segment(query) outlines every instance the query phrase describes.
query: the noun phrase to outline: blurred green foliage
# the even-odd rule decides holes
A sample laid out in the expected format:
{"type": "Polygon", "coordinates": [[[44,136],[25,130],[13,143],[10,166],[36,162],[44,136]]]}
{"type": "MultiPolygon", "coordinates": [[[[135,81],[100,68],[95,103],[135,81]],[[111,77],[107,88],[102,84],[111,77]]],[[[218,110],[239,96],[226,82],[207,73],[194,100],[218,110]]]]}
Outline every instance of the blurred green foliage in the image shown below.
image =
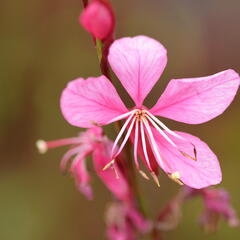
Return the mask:
{"type": "MultiPolygon", "coordinates": [[[[59,108],[59,96],[67,82],[79,76],[95,76],[99,74],[97,59],[91,38],[78,23],[78,17],[82,7],[80,0],[21,0],[0,0],[0,87],[1,91],[0,112],[1,123],[0,128],[1,159],[0,178],[0,240],[77,240],[104,239],[104,228],[103,217],[106,204],[110,201],[110,196],[97,178],[93,177],[95,199],[89,202],[76,191],[73,180],[69,176],[63,177],[59,170],[59,160],[65,149],[49,151],[45,156],[40,156],[35,149],[35,141],[39,138],[54,139],[76,135],[79,130],[67,124],[62,117],[59,108]]],[[[113,1],[117,17],[117,37],[145,34],[155,38],[162,42],[168,50],[169,62],[163,76],[146,101],[147,106],[152,105],[171,78],[191,77],[208,75],[231,67],[240,73],[240,47],[239,16],[240,1],[232,0],[147,0],[118,1],[113,1]]],[[[240,195],[238,183],[238,177],[240,166],[239,129],[240,131],[239,95],[228,110],[221,116],[203,125],[192,126],[165,120],[170,128],[190,132],[204,139],[219,156],[224,176],[221,186],[229,190],[235,207],[240,214],[240,195]]],[[[202,208],[201,202],[197,200],[185,205],[183,220],[176,231],[166,234],[167,239],[196,239],[239,239],[240,229],[231,229],[223,222],[217,234],[206,235],[199,227],[196,220],[202,208]]],[[[162,174],[160,178],[162,187],[158,189],[153,183],[139,179],[149,212],[153,217],[179,188],[162,174]]],[[[120,94],[125,95],[118,83],[120,94]]]]}

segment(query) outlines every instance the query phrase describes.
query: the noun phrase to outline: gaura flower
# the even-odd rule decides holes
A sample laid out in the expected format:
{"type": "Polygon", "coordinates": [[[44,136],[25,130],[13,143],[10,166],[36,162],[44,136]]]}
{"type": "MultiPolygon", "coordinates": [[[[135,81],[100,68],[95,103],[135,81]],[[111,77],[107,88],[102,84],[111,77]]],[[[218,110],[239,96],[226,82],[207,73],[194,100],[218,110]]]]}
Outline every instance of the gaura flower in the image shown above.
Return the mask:
{"type": "Polygon", "coordinates": [[[203,201],[204,206],[204,210],[201,215],[200,219],[200,223],[206,231],[211,232],[216,231],[220,220],[223,219],[227,221],[230,227],[236,227],[240,226],[240,223],[237,215],[235,209],[231,206],[229,193],[223,189],[204,188],[202,189],[194,189],[184,186],[177,194],[167,205],[161,212],[156,222],[156,226],[158,230],[164,231],[168,231],[176,228],[180,221],[182,214],[182,209],[185,202],[189,200],[197,197],[201,197],[203,201]]]}
{"type": "Polygon", "coordinates": [[[111,161],[107,167],[111,165],[122,150],[130,136],[133,140],[133,149],[136,166],[140,170],[137,154],[138,152],[144,156],[144,162],[156,181],[157,165],[175,181],[181,184],[183,183],[193,188],[202,188],[210,185],[217,184],[221,181],[221,170],[217,158],[207,145],[198,138],[187,133],[172,131],[160,120],[156,116],[164,117],[190,124],[198,124],[206,122],[221,114],[226,109],[233,99],[239,86],[239,75],[233,70],[226,70],[210,76],[197,78],[179,79],[174,79],[170,81],[167,87],[155,105],[150,110],[142,104],[144,100],[161,75],[167,63],[167,50],[157,41],[145,36],[138,36],[132,38],[128,37],[117,40],[110,46],[108,60],[112,69],[124,87],[135,103],[135,108],[127,109],[111,82],[104,76],[87,78],[86,80],[79,78],[70,82],[64,90],[61,97],[61,110],[66,120],[72,125],[85,128],[89,128],[95,125],[106,125],[125,118],[125,121],[113,145],[111,161]],[[124,133],[126,133],[120,146],[116,147],[124,133]]]}
{"type": "Polygon", "coordinates": [[[218,225],[220,219],[223,218],[227,221],[230,227],[235,227],[240,226],[240,223],[236,213],[230,203],[230,197],[228,193],[228,192],[223,189],[205,189],[202,193],[205,209],[200,219],[201,221],[202,226],[208,231],[214,231],[217,229],[218,225]]]}
{"type": "Polygon", "coordinates": [[[96,38],[103,40],[104,40],[110,36],[114,31],[115,21],[114,14],[112,8],[110,4],[107,0],[92,0],[83,11],[81,14],[79,19],[82,26],[96,38]]]}
{"type": "Polygon", "coordinates": [[[78,137],[69,138],[46,142],[42,140],[37,141],[37,146],[40,153],[45,153],[49,149],[67,145],[71,146],[69,150],[65,153],[61,160],[60,168],[65,171],[68,162],[72,159],[70,170],[71,175],[75,178],[76,185],[78,190],[85,195],[88,199],[92,199],[93,195],[92,190],[90,184],[91,179],[87,169],[86,163],[86,159],[88,156],[92,156],[93,164],[97,174],[109,190],[114,194],[117,199],[124,201],[130,201],[132,196],[130,188],[127,181],[123,166],[115,165],[113,171],[110,168],[106,171],[102,171],[102,169],[111,159],[111,148],[113,144],[110,140],[102,136],[102,129],[99,127],[93,127],[84,132],[81,132],[78,137]],[[118,186],[116,189],[116,185],[118,186]]]}
{"type": "Polygon", "coordinates": [[[133,205],[124,203],[125,202],[113,202],[108,208],[106,214],[107,231],[107,235],[109,240],[134,240],[138,239],[138,235],[142,233],[146,233],[150,228],[150,223],[133,205]]]}

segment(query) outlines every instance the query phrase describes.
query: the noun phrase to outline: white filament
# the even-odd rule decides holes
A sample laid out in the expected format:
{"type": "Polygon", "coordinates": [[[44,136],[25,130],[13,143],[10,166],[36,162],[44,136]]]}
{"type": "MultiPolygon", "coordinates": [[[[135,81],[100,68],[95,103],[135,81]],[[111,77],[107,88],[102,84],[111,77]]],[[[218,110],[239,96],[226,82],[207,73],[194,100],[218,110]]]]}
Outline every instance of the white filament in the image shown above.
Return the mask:
{"type": "Polygon", "coordinates": [[[160,166],[164,166],[164,164],[159,152],[156,141],[155,140],[149,124],[147,120],[144,118],[142,119],[145,126],[148,134],[147,135],[149,139],[150,144],[151,142],[151,147],[155,157],[158,162],[160,166]]]}
{"type": "Polygon", "coordinates": [[[145,137],[144,129],[142,120],[141,122],[140,120],[141,135],[142,145],[144,154],[148,167],[151,171],[153,171],[151,165],[150,166],[150,161],[148,156],[146,144],[145,137]]]}
{"type": "Polygon", "coordinates": [[[133,116],[135,113],[132,113],[125,122],[123,126],[120,131],[115,140],[112,148],[112,154],[111,152],[112,157],[114,155],[114,151],[117,145],[117,144],[119,141],[124,132],[133,116]]]}
{"type": "Polygon", "coordinates": [[[136,118],[134,118],[131,123],[128,130],[122,143],[118,151],[114,156],[114,158],[117,157],[122,150],[125,145],[127,141],[128,140],[133,128],[134,124],[136,120],[136,118]]]}
{"type": "Polygon", "coordinates": [[[177,147],[175,143],[169,138],[159,126],[147,115],[146,116],[153,125],[164,138],[171,144],[175,147],[177,147]]]}
{"type": "Polygon", "coordinates": [[[171,130],[157,118],[152,114],[148,111],[145,112],[160,126],[170,134],[182,140],[186,140],[185,139],[171,130]]]}
{"type": "Polygon", "coordinates": [[[137,167],[139,170],[139,165],[137,153],[138,145],[139,129],[139,121],[137,118],[135,126],[135,130],[134,145],[134,160],[137,167]]]}
{"type": "Polygon", "coordinates": [[[132,114],[133,116],[134,114],[135,113],[139,110],[135,109],[131,111],[118,116],[110,120],[107,124],[117,121],[121,120],[132,114]]]}

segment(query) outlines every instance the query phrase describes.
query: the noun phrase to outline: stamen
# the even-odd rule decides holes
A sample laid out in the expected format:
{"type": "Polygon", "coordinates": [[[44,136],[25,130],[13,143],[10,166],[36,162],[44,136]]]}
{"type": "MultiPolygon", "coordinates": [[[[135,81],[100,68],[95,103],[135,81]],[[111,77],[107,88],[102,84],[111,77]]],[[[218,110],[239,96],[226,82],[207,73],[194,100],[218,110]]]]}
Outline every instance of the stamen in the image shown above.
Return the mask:
{"type": "Polygon", "coordinates": [[[148,156],[146,144],[144,129],[142,121],[140,121],[141,135],[142,145],[144,154],[148,167],[151,171],[153,171],[151,165],[150,166],[150,161],[148,156]]]}
{"type": "Polygon", "coordinates": [[[114,151],[117,145],[117,144],[119,141],[124,132],[132,118],[134,114],[135,113],[132,113],[125,122],[123,126],[117,136],[114,142],[111,153],[112,157],[114,155],[114,151]]]}
{"type": "Polygon", "coordinates": [[[179,150],[179,147],[173,142],[172,141],[157,125],[156,122],[170,134],[186,142],[188,142],[187,140],[179,135],[172,131],[168,128],[158,119],[150,113],[151,112],[145,111],[147,112],[146,116],[151,122],[154,126],[159,132],[159,133],[163,135],[168,142],[170,142],[173,146],[177,148],[180,153],[184,156],[196,161],[197,159],[197,154],[196,149],[194,145],[195,144],[189,143],[193,145],[194,149],[194,157],[191,156],[183,151],[179,150]],[[147,115],[148,113],[149,115],[149,116],[147,115]],[[154,119],[155,121],[155,122],[153,121],[154,119]]]}
{"type": "Polygon", "coordinates": [[[185,139],[171,130],[157,118],[152,114],[148,111],[145,112],[155,121],[155,122],[159,124],[159,126],[160,126],[170,134],[182,140],[186,140],[185,141],[187,140],[185,139]]]}
{"type": "Polygon", "coordinates": [[[104,171],[108,169],[110,167],[115,163],[115,159],[112,160],[104,166],[102,170],[104,171]]]}
{"type": "Polygon", "coordinates": [[[149,180],[149,178],[146,173],[141,170],[139,170],[139,172],[144,179],[149,180]]]}
{"type": "Polygon", "coordinates": [[[160,129],[160,128],[147,114],[146,116],[153,125],[165,139],[171,144],[175,147],[177,147],[175,143],[166,135],[162,129],[160,129]]]}
{"type": "Polygon", "coordinates": [[[135,117],[132,121],[130,126],[122,143],[118,151],[114,156],[115,159],[120,153],[127,142],[128,139],[132,131],[134,124],[136,120],[136,119],[135,117]]]}
{"type": "Polygon", "coordinates": [[[160,185],[157,175],[153,172],[151,172],[151,174],[155,183],[156,183],[159,188],[160,186],[160,185]]]}
{"type": "Polygon", "coordinates": [[[139,110],[135,109],[131,111],[118,116],[109,121],[107,124],[117,121],[121,120],[132,114],[133,116],[134,114],[135,113],[139,110]]]}
{"type": "Polygon", "coordinates": [[[196,155],[196,150],[194,146],[194,157],[193,157],[186,153],[182,151],[179,151],[182,155],[191,159],[195,161],[197,160],[196,155]]]}
{"type": "Polygon", "coordinates": [[[154,155],[160,166],[164,166],[165,165],[161,157],[158,149],[157,144],[152,133],[151,129],[149,124],[145,118],[142,118],[143,121],[147,131],[148,135],[147,135],[149,139],[150,145],[152,149],[154,155]]]}
{"type": "Polygon", "coordinates": [[[115,166],[115,163],[114,165],[113,163],[112,168],[115,174],[116,179],[119,179],[119,175],[117,170],[115,166]]]}
{"type": "Polygon", "coordinates": [[[60,165],[61,169],[65,169],[65,168],[67,164],[67,163],[72,156],[80,152],[81,152],[82,148],[81,146],[79,147],[77,147],[73,148],[66,152],[62,158],[61,163],[60,161],[60,165]]]}
{"type": "Polygon", "coordinates": [[[180,180],[180,173],[177,171],[171,174],[168,174],[168,177],[175,182],[182,186],[183,185],[185,184],[180,180]]]}
{"type": "Polygon", "coordinates": [[[137,118],[135,126],[135,130],[134,145],[134,160],[137,167],[139,170],[139,165],[137,153],[138,145],[139,129],[139,121],[137,118]]]}

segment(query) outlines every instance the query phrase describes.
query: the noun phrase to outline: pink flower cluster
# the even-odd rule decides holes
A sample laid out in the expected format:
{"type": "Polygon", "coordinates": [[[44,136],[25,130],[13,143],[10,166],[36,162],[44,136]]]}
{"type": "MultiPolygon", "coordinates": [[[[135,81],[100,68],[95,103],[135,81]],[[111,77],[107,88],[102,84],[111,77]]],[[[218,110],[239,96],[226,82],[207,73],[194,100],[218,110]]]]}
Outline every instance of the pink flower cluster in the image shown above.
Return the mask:
{"type": "Polygon", "coordinates": [[[199,195],[203,198],[205,209],[201,218],[202,225],[209,230],[215,230],[220,217],[226,218],[230,226],[237,226],[239,222],[235,212],[230,204],[228,192],[220,189],[206,189],[206,187],[220,183],[222,178],[222,174],[217,157],[205,142],[194,136],[187,133],[171,130],[166,126],[162,117],[189,124],[199,124],[204,123],[222,114],[232,101],[239,87],[240,77],[235,71],[230,69],[206,77],[172,79],[153,107],[149,108],[144,105],[144,101],[162,74],[167,64],[167,50],[159,41],[146,36],[126,37],[114,41],[115,19],[112,7],[108,0],[91,0],[85,2],[85,7],[79,18],[80,23],[93,37],[95,45],[99,39],[100,43],[96,50],[101,51],[99,59],[103,75],[96,77],[78,78],[68,83],[61,96],[60,102],[62,114],[70,125],[88,129],[75,137],[46,142],[40,139],[36,144],[41,153],[45,153],[48,149],[68,145],[69,149],[62,158],[60,166],[63,171],[71,161],[69,171],[75,180],[77,189],[89,199],[93,198],[91,184],[91,177],[88,170],[87,157],[91,156],[95,172],[113,195],[115,200],[108,208],[106,216],[108,239],[113,240],[136,240],[142,234],[156,230],[167,231],[176,227],[181,216],[181,206],[187,200],[199,195]],[[134,188],[131,184],[131,174],[127,162],[131,158],[123,153],[126,144],[130,144],[136,168],[141,175],[148,180],[150,175],[160,187],[158,176],[161,170],[172,180],[181,185],[186,185],[159,215],[156,222],[150,222],[140,210],[134,195],[134,188]],[[135,104],[130,108],[126,107],[110,79],[106,77],[109,72],[109,65],[135,104]],[[102,127],[117,122],[121,127],[113,143],[104,133],[102,127]],[[145,173],[142,166],[150,172],[145,173]]]}

